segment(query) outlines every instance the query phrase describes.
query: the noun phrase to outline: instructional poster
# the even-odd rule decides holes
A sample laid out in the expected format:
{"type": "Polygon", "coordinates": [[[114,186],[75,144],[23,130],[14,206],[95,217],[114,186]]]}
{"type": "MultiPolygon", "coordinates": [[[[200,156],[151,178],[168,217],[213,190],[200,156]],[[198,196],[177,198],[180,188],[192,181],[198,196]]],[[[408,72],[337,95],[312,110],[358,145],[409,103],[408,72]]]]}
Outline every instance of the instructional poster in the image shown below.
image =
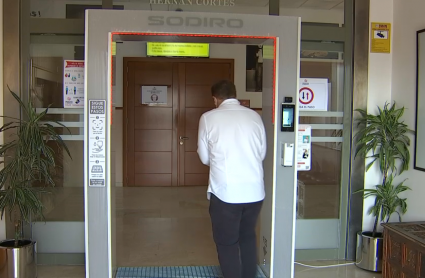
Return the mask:
{"type": "Polygon", "coordinates": [[[297,161],[297,170],[300,171],[310,171],[311,169],[311,126],[307,125],[299,125],[298,130],[298,138],[297,161]]]}
{"type": "Polygon", "coordinates": [[[105,172],[106,162],[106,150],[105,152],[106,144],[106,100],[89,100],[89,121],[88,125],[89,135],[89,155],[88,153],[89,159],[89,187],[104,187],[106,183],[106,176],[105,172]]]}
{"type": "Polygon", "coordinates": [[[69,108],[84,107],[84,61],[76,60],[64,60],[64,69],[63,90],[64,108],[69,108]]]}

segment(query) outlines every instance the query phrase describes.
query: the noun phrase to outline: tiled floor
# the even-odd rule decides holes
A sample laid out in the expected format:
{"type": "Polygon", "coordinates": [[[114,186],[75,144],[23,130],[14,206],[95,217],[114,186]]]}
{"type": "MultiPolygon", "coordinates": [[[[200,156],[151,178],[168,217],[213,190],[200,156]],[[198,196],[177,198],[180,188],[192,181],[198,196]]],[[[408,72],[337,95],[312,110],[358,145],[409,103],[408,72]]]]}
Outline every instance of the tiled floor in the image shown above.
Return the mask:
{"type": "MultiPolygon", "coordinates": [[[[162,266],[205,266],[218,264],[215,246],[212,237],[205,187],[163,188],[159,187],[145,188],[130,188],[117,188],[115,201],[116,221],[116,243],[117,265],[121,267],[162,266]]],[[[58,188],[55,200],[46,216],[46,221],[84,221],[83,196],[82,188],[69,188],[65,190],[58,188]],[[54,203],[62,205],[55,207],[54,203]]],[[[353,278],[362,277],[369,278],[382,276],[376,274],[363,271],[352,265],[333,268],[315,269],[296,265],[296,278],[316,278],[320,277],[333,278],[348,277],[353,278]]],[[[84,277],[84,266],[39,266],[39,278],[79,278],[84,277]]],[[[315,262],[319,264],[333,263],[335,262],[315,262]]]]}
{"type": "Polygon", "coordinates": [[[186,188],[128,188],[117,191],[116,214],[116,222],[117,264],[122,267],[141,266],[166,266],[189,265],[214,265],[218,264],[214,243],[212,239],[211,225],[208,212],[208,204],[205,187],[191,187],[186,188]]]}

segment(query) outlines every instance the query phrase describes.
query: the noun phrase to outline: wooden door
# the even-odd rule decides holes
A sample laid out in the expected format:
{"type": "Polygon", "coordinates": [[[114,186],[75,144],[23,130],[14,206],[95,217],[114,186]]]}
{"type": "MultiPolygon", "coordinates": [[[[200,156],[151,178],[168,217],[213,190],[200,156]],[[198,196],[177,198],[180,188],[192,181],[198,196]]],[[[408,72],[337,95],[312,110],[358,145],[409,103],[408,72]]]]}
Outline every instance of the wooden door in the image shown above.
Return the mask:
{"type": "Polygon", "coordinates": [[[197,133],[199,118],[205,112],[214,108],[210,90],[212,84],[222,79],[228,79],[233,80],[233,60],[185,59],[145,58],[124,58],[124,179],[124,186],[165,186],[208,185],[208,168],[201,163],[196,152],[197,146],[197,133]],[[167,104],[143,105],[141,101],[141,86],[167,86],[167,104]]]}
{"type": "Polygon", "coordinates": [[[208,185],[209,167],[203,165],[199,159],[197,152],[197,144],[199,120],[202,114],[214,108],[214,103],[211,94],[211,86],[215,83],[223,79],[233,80],[233,63],[220,63],[189,63],[181,63],[179,69],[180,80],[179,84],[180,100],[180,105],[179,109],[181,122],[179,126],[179,185],[208,185]]]}

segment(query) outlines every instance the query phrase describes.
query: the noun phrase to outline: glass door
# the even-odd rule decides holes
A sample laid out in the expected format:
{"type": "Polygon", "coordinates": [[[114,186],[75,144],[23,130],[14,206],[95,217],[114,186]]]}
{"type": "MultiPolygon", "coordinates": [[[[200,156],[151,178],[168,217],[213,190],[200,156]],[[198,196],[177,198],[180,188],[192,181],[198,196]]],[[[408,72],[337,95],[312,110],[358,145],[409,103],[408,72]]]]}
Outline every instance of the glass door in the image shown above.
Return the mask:
{"type": "Polygon", "coordinates": [[[299,121],[300,125],[306,125],[311,127],[310,167],[304,167],[298,171],[296,238],[296,260],[323,259],[335,259],[344,258],[345,250],[345,231],[344,226],[346,222],[344,210],[346,206],[345,199],[341,197],[347,188],[348,183],[343,182],[342,170],[349,159],[343,159],[343,151],[344,87],[344,63],[342,51],[344,44],[327,44],[302,42],[303,48],[301,52],[300,77],[300,103],[299,121]],[[308,90],[303,88],[312,88],[311,95],[308,90]]]}
{"type": "Polygon", "coordinates": [[[85,228],[84,203],[83,133],[84,122],[83,107],[63,108],[68,97],[72,96],[71,90],[64,92],[65,70],[63,61],[70,60],[84,61],[84,36],[32,35],[30,47],[31,66],[30,71],[30,87],[31,97],[35,104],[38,112],[42,112],[49,106],[47,120],[60,122],[65,128],[54,122],[49,122],[55,127],[70,151],[72,158],[61,152],[56,153],[58,162],[61,166],[56,173],[56,186],[50,189],[52,194],[47,194],[44,200],[44,209],[45,221],[33,222],[32,235],[37,242],[37,256],[38,264],[49,265],[56,264],[83,265],[85,261],[85,253],[84,232],[85,228]]]}

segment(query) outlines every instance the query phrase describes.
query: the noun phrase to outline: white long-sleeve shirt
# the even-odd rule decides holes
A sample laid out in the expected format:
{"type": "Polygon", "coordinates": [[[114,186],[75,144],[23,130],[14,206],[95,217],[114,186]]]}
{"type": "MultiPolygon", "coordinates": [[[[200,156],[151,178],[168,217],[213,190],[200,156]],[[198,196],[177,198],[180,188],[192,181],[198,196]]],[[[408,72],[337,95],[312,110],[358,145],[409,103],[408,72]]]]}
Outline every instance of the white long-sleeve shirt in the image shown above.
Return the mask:
{"type": "Polygon", "coordinates": [[[266,153],[266,138],[264,125],[261,118],[258,113],[248,108],[241,106],[238,100],[234,99],[229,99],[222,102],[219,107],[204,114],[200,118],[198,138],[198,154],[203,164],[210,166],[208,197],[209,199],[211,193],[218,197],[222,201],[228,203],[250,203],[263,200],[265,196],[263,173],[263,163],[266,153]]]}

